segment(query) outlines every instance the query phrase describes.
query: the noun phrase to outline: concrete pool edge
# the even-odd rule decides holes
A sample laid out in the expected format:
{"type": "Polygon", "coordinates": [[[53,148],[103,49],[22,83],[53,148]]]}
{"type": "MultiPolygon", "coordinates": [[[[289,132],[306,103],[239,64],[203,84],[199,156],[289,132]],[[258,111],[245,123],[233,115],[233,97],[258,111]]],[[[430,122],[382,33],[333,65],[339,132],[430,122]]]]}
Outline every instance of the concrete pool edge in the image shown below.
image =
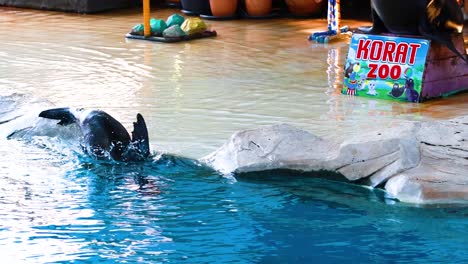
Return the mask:
{"type": "Polygon", "coordinates": [[[468,140],[468,115],[450,120],[425,122],[411,122],[363,134],[355,138],[350,138],[340,143],[328,141],[303,130],[284,124],[264,127],[237,132],[220,148],[199,160],[224,173],[238,173],[282,169],[289,169],[303,171],[317,171],[322,170],[340,173],[351,182],[357,182],[372,187],[383,187],[390,196],[403,202],[417,204],[451,204],[468,203],[468,140]]]}

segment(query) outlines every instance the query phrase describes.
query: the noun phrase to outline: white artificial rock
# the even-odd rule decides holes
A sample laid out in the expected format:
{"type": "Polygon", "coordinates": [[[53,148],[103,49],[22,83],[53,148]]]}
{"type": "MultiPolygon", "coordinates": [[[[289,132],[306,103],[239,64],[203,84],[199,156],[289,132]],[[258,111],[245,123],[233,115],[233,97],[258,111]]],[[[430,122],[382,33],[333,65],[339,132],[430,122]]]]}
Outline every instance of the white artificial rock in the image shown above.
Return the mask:
{"type": "Polygon", "coordinates": [[[201,159],[201,161],[207,163],[215,169],[223,173],[246,172],[267,170],[285,168],[300,170],[308,170],[312,165],[316,170],[325,169],[329,169],[324,161],[331,159],[337,155],[337,146],[306,131],[300,130],[288,125],[283,124],[281,125],[271,126],[237,132],[222,146],[216,151],[201,159]]]}
{"type": "Polygon", "coordinates": [[[468,116],[446,121],[406,123],[396,127],[384,128],[380,131],[373,131],[345,141],[340,144],[323,139],[308,132],[284,124],[237,132],[222,147],[200,160],[223,173],[237,173],[278,169],[288,169],[304,171],[318,171],[323,170],[336,172],[341,174],[351,181],[359,180],[372,187],[384,185],[389,195],[401,201],[420,204],[431,203],[464,203],[468,201],[468,116]]]}

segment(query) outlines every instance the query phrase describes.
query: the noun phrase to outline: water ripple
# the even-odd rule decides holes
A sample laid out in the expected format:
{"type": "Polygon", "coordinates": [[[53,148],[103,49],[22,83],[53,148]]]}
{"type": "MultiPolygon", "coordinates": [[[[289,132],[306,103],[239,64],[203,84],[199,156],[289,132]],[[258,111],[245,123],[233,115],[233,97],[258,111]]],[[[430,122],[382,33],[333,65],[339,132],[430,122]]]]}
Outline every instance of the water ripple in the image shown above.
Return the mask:
{"type": "MultiPolygon", "coordinates": [[[[110,164],[83,159],[73,131],[61,131],[70,137],[65,141],[55,138],[52,129],[13,140],[4,139],[15,129],[21,129],[37,118],[37,111],[53,105],[103,108],[130,129],[138,112],[143,114],[148,124],[152,149],[198,158],[220,146],[233,132],[258,126],[285,122],[334,140],[359,134],[364,130],[416,120],[450,117],[468,113],[466,94],[423,104],[406,104],[347,97],[339,95],[342,71],[347,45],[312,45],[305,40],[306,32],[323,29],[323,20],[300,19],[217,21],[210,22],[219,33],[217,38],[169,45],[123,39],[124,34],[141,19],[140,9],[85,16],[55,12],[43,12],[1,7],[0,26],[0,118],[0,248],[4,263],[111,262],[275,263],[350,262],[399,262],[422,263],[466,261],[468,214],[465,208],[415,208],[396,203],[388,204],[381,192],[343,183],[317,179],[310,175],[291,175],[282,171],[264,175],[225,177],[189,159],[165,155],[143,164],[110,164]]],[[[161,9],[154,14],[165,17],[177,10],[161,9]]],[[[351,26],[361,24],[356,21],[343,21],[351,26]]]]}

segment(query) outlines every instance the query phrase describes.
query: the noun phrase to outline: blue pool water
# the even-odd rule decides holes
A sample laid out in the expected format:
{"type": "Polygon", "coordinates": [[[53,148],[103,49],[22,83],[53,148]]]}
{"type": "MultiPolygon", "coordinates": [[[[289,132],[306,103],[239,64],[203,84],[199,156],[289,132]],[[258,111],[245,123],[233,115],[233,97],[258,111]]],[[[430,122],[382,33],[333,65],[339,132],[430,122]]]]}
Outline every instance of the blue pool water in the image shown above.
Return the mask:
{"type": "Polygon", "coordinates": [[[195,160],[169,155],[156,155],[147,162],[129,164],[92,160],[76,151],[67,149],[74,144],[55,137],[29,136],[25,134],[21,138],[1,139],[0,202],[0,249],[5,263],[101,263],[105,262],[118,263],[324,263],[427,263],[442,262],[461,263],[467,261],[468,229],[468,208],[418,208],[387,199],[382,191],[369,189],[336,180],[327,180],[315,177],[319,175],[280,171],[241,175],[222,175],[195,160]]]}
{"type": "MultiPolygon", "coordinates": [[[[0,123],[0,263],[303,263],[468,263],[468,207],[416,207],[387,199],[385,193],[336,180],[326,180],[313,175],[281,171],[244,175],[223,175],[194,160],[215,150],[236,131],[266,125],[286,123],[330,139],[351,137],[368,130],[415,120],[447,119],[468,113],[468,93],[422,104],[407,104],[341,96],[343,63],[347,53],[347,42],[325,46],[308,43],[305,37],[312,31],[324,30],[324,19],[306,19],[211,21],[212,27],[220,33],[215,39],[167,45],[125,40],[124,36],[132,26],[141,20],[141,10],[97,15],[82,15],[3,8],[0,12],[0,123]],[[37,112],[52,105],[104,109],[129,128],[139,111],[147,121],[154,158],[144,163],[124,164],[91,160],[82,154],[74,128],[57,128],[54,123],[37,123],[37,112]],[[6,136],[15,131],[19,131],[9,141],[6,136]]],[[[156,8],[154,16],[166,17],[176,11],[156,8]]],[[[362,26],[359,21],[343,21],[351,27],[362,26]]]]}
{"type": "MultiPolygon", "coordinates": [[[[387,262],[428,263],[437,261],[458,263],[466,261],[468,219],[468,209],[427,209],[385,204],[382,194],[348,184],[293,175],[284,175],[280,172],[255,179],[229,179],[189,161],[173,158],[163,158],[157,161],[132,165],[94,163],[72,164],[47,159],[30,160],[38,171],[48,168],[47,164],[57,162],[68,170],[59,170],[42,175],[30,175],[26,177],[41,177],[42,186],[16,186],[23,191],[17,193],[14,210],[7,212],[3,210],[0,240],[2,247],[10,247],[7,256],[30,262],[63,262],[81,260],[89,262],[108,261],[123,263],[140,261],[144,263],[182,262],[193,263],[310,263],[315,261],[328,262],[387,262]],[[42,187],[42,193],[33,190],[42,187]]],[[[3,192],[3,196],[12,194],[3,192]]]]}

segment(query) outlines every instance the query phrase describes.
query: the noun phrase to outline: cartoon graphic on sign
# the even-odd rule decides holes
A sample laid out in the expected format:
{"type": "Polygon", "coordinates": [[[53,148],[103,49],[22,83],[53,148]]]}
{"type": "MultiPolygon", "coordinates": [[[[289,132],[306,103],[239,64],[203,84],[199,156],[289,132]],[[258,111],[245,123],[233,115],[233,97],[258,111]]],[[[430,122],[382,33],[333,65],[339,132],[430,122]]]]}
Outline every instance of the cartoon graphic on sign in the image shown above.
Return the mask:
{"type": "Polygon", "coordinates": [[[361,76],[360,77],[358,81],[358,88],[357,88],[359,91],[364,90],[364,86],[365,82],[367,79],[367,74],[363,73],[359,75],[361,76]]]}
{"type": "Polygon", "coordinates": [[[379,95],[378,94],[376,90],[376,85],[375,81],[370,81],[368,84],[368,92],[366,94],[373,96],[379,95]]]}
{"type": "Polygon", "coordinates": [[[419,98],[419,94],[414,88],[414,80],[410,77],[412,76],[412,72],[411,68],[407,68],[405,72],[405,76],[406,80],[405,83],[405,89],[406,97],[407,101],[412,102],[418,102],[419,98]]]}
{"type": "Polygon", "coordinates": [[[360,70],[360,68],[361,68],[359,63],[354,63],[349,65],[347,69],[345,71],[345,77],[347,77],[347,79],[345,79],[345,87],[347,88],[346,93],[348,95],[356,95],[356,88],[358,88],[358,83],[357,74],[360,70]]]}
{"type": "Polygon", "coordinates": [[[370,35],[358,34],[354,34],[350,44],[345,70],[342,93],[344,94],[402,101],[418,102],[420,98],[421,86],[427,53],[430,43],[428,39],[370,35]]]}
{"type": "Polygon", "coordinates": [[[400,87],[398,83],[394,83],[392,89],[389,93],[390,96],[393,97],[397,98],[403,95],[404,91],[405,91],[405,87],[400,87]]]}

